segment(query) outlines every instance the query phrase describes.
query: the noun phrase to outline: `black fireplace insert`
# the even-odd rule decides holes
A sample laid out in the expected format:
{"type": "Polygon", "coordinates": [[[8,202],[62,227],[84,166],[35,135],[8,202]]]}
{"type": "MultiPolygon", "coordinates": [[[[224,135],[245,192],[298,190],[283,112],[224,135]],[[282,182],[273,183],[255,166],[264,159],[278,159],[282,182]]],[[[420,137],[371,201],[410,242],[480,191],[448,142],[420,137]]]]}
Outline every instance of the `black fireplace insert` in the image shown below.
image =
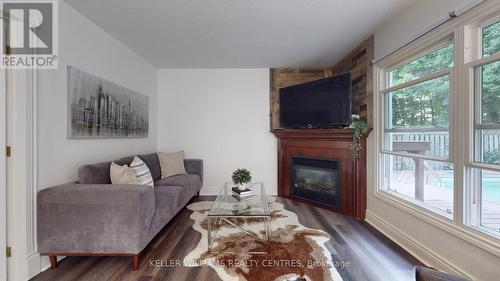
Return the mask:
{"type": "Polygon", "coordinates": [[[291,189],[293,197],[298,197],[318,202],[336,208],[340,208],[341,204],[340,199],[340,183],[341,185],[340,168],[341,164],[340,160],[333,159],[313,158],[294,156],[292,159],[292,185],[291,189]]]}

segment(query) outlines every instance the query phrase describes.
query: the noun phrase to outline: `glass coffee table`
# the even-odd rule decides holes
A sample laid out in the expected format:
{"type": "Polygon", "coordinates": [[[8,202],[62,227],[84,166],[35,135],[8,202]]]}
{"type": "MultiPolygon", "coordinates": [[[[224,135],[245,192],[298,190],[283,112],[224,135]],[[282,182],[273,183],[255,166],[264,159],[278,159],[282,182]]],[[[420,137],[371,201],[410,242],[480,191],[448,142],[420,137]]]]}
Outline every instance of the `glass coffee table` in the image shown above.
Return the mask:
{"type": "MultiPolygon", "coordinates": [[[[232,189],[233,185],[231,182],[227,182],[220,192],[213,204],[208,216],[208,250],[211,251],[214,241],[216,241],[217,233],[222,222],[226,223],[240,230],[241,234],[233,240],[234,242],[248,235],[266,244],[267,247],[270,235],[270,228],[271,214],[269,209],[268,202],[263,183],[259,182],[249,184],[249,187],[252,191],[252,195],[241,199],[233,195],[232,189]],[[245,227],[237,222],[246,221],[245,219],[252,219],[252,225],[258,224],[261,219],[264,227],[264,236],[258,233],[245,227]]],[[[248,252],[252,254],[266,254],[268,251],[257,251],[255,252],[248,252]]],[[[228,246],[223,250],[217,252],[227,252],[228,246]]]]}

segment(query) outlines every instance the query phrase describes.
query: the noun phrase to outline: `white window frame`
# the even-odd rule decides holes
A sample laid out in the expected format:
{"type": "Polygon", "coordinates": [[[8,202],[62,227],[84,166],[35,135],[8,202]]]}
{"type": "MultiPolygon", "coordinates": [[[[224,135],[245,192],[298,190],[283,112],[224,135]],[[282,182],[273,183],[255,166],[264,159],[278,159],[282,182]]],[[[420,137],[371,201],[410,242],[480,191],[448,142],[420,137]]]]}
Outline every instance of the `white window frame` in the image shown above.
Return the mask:
{"type": "MultiPolygon", "coordinates": [[[[487,1],[459,17],[455,18],[440,26],[389,56],[374,64],[374,137],[373,142],[374,153],[373,161],[375,186],[372,190],[375,197],[434,226],[476,246],[490,253],[500,257],[500,238],[472,225],[470,219],[472,210],[469,206],[472,197],[470,168],[475,167],[499,170],[497,166],[484,164],[479,165],[473,162],[473,118],[470,118],[474,109],[473,78],[471,70],[478,63],[490,61],[500,58],[496,55],[483,58],[474,63],[471,54],[477,51],[478,46],[470,46],[470,42],[479,42],[471,30],[471,23],[484,23],[486,19],[500,16],[500,7],[491,2],[487,1]],[[414,202],[381,189],[383,167],[382,158],[384,131],[384,101],[381,93],[386,80],[385,73],[388,68],[396,62],[402,63],[415,57],[414,49],[422,51],[453,33],[455,57],[454,64],[455,69],[454,74],[449,78],[453,80],[450,90],[450,112],[461,112],[450,118],[450,152],[449,158],[454,167],[454,209],[452,218],[445,217],[433,211],[418,201],[414,202]]],[[[436,161],[431,156],[427,160],[436,161]]]]}
{"type": "MultiPolygon", "coordinates": [[[[380,106],[382,135],[380,139],[380,151],[379,156],[382,157],[385,155],[400,156],[413,159],[419,159],[425,161],[435,161],[453,164],[452,153],[454,145],[452,135],[454,128],[453,120],[454,112],[452,105],[452,101],[454,96],[455,58],[454,58],[452,67],[442,69],[410,81],[398,84],[394,86],[390,86],[389,81],[390,72],[401,66],[423,57],[451,43],[454,45],[454,54],[456,47],[455,31],[440,37],[434,38],[430,41],[426,42],[426,46],[419,49],[415,48],[411,48],[406,52],[402,52],[401,56],[408,56],[402,60],[399,58],[393,59],[386,59],[383,64],[377,65],[380,76],[378,89],[380,90],[378,94],[381,101],[380,106]],[[448,127],[438,128],[407,129],[399,128],[391,128],[390,124],[391,120],[386,111],[385,106],[389,93],[435,79],[448,76],[450,85],[449,92],[449,120],[448,127]],[[386,149],[386,137],[385,133],[396,132],[419,132],[443,131],[444,128],[449,134],[449,152],[446,157],[417,154],[413,153],[386,149]]],[[[438,208],[424,202],[381,187],[379,192],[386,192],[403,200],[407,200],[421,207],[447,218],[451,218],[452,214],[446,212],[438,208]]]]}
{"type": "Polygon", "coordinates": [[[465,54],[465,63],[463,73],[467,76],[466,83],[466,88],[469,94],[468,99],[469,106],[466,108],[467,118],[465,125],[467,129],[466,135],[468,142],[466,147],[464,147],[466,176],[468,188],[465,189],[464,214],[464,224],[478,231],[498,237],[500,240],[500,232],[497,232],[481,225],[482,193],[482,186],[479,180],[481,176],[479,171],[486,170],[500,172],[500,165],[482,163],[475,160],[477,151],[476,143],[477,139],[476,130],[485,129],[500,129],[500,125],[496,124],[484,124],[480,122],[480,115],[481,111],[479,97],[476,93],[477,92],[476,77],[476,68],[493,62],[500,61],[500,52],[486,57],[482,57],[482,29],[493,23],[500,21],[500,15],[496,14],[492,14],[484,17],[478,17],[463,28],[469,37],[468,42],[470,45],[470,51],[465,54]]]}
{"type": "MultiPolygon", "coordinates": [[[[384,80],[380,82],[380,87],[384,89],[379,91],[384,97],[391,92],[406,88],[438,78],[449,76],[450,84],[451,86],[453,82],[454,66],[440,70],[413,80],[398,84],[394,86],[389,86],[389,78],[387,74],[401,66],[423,57],[453,42],[453,35],[451,35],[436,42],[414,54],[409,58],[403,61],[389,62],[388,66],[385,67],[384,80]]],[[[452,113],[450,113],[448,128],[444,127],[415,128],[411,129],[401,128],[390,128],[390,118],[384,115],[385,118],[384,123],[384,132],[420,132],[443,131],[443,129],[451,130],[452,122],[452,113]]],[[[399,156],[411,157],[435,161],[449,161],[450,154],[446,157],[432,156],[428,156],[406,152],[395,152],[391,150],[386,150],[384,146],[384,141],[382,138],[382,150],[384,153],[399,156]]],[[[451,139],[449,145],[451,151],[453,145],[451,139]]],[[[450,100],[453,93],[450,86],[450,100]]]]}

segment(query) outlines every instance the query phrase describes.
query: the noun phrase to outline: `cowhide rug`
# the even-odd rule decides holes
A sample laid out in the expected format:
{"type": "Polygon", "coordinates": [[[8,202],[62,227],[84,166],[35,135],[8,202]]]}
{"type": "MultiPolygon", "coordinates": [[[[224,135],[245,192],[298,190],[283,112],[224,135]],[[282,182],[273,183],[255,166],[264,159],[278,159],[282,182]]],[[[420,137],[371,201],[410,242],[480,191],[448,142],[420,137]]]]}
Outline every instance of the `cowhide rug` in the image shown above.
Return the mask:
{"type": "MultiPolygon", "coordinates": [[[[282,204],[276,202],[274,197],[270,197],[269,202],[272,218],[270,226],[271,232],[270,241],[266,248],[263,243],[248,234],[239,240],[235,239],[241,235],[241,230],[226,223],[222,222],[217,233],[216,239],[210,251],[208,251],[207,230],[207,215],[213,202],[207,201],[192,203],[186,207],[193,211],[190,218],[194,220],[193,229],[201,233],[201,239],[195,249],[185,256],[183,263],[187,267],[209,266],[215,270],[220,278],[225,281],[279,281],[283,280],[298,281],[343,281],[332,262],[331,256],[324,243],[330,239],[330,235],[321,230],[308,228],[300,224],[296,214],[283,208],[282,204]],[[267,254],[250,254],[247,252],[255,252],[267,249],[267,254]],[[219,253],[224,248],[226,252],[219,253]]],[[[261,220],[253,219],[233,219],[231,221],[257,233],[264,234],[264,225],[261,220]]]]}

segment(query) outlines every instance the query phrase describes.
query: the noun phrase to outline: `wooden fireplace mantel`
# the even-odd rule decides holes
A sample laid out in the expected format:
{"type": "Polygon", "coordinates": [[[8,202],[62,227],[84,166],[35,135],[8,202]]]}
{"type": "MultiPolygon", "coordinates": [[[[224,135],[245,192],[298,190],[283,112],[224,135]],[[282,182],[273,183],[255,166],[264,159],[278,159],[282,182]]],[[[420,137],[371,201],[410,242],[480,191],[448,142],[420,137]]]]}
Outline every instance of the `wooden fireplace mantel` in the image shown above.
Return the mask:
{"type": "Polygon", "coordinates": [[[366,204],[366,189],[367,184],[366,173],[366,138],[361,138],[361,147],[359,159],[353,159],[352,152],[352,147],[353,129],[347,128],[343,129],[314,129],[292,130],[273,130],[273,132],[278,139],[278,195],[287,198],[299,201],[321,207],[362,220],[365,218],[366,204]],[[340,193],[341,199],[341,204],[338,209],[311,200],[295,197],[291,193],[291,180],[292,168],[291,161],[294,156],[325,158],[337,159],[341,161],[341,189],[340,193]]]}
{"type": "Polygon", "coordinates": [[[353,129],[349,128],[342,129],[298,129],[294,130],[284,129],[274,130],[273,133],[276,137],[281,138],[293,138],[314,139],[329,139],[333,140],[337,139],[341,140],[351,140],[352,141],[353,129]]]}

